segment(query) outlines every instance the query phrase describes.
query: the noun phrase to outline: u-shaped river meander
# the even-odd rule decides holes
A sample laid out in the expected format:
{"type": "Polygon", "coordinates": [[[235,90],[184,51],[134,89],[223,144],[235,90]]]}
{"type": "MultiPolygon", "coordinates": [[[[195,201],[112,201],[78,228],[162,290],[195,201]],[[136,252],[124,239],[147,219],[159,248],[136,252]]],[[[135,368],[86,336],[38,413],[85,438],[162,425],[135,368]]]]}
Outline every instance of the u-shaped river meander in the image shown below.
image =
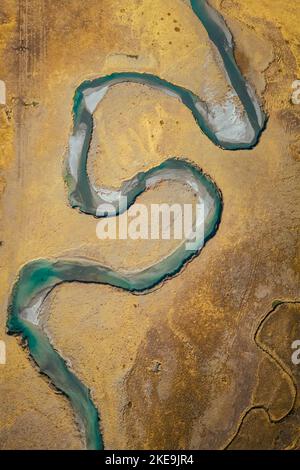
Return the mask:
{"type": "Polygon", "coordinates": [[[175,250],[155,264],[140,271],[119,272],[96,262],[82,258],[70,259],[40,259],[29,262],[21,269],[12,290],[9,306],[7,329],[10,334],[20,335],[26,342],[32,357],[42,373],[46,374],[54,385],[67,396],[83,429],[87,448],[92,449],[103,449],[103,440],[100,432],[99,413],[93,403],[89,390],[74,374],[52,344],[41,324],[40,317],[41,307],[46,297],[56,285],[68,282],[78,282],[107,284],[131,292],[146,292],[151,288],[179,272],[189,259],[197,255],[208,240],[215,235],[219,225],[223,206],[221,194],[215,183],[197,167],[188,161],[175,158],[167,160],[160,165],[145,172],[139,173],[116,190],[112,191],[107,188],[96,188],[90,181],[87,171],[87,162],[93,127],[93,113],[110,88],[124,82],[133,82],[157,89],[179,100],[191,111],[197,124],[210,140],[220,147],[231,150],[252,148],[257,142],[264,125],[265,117],[254,94],[240,72],[234,60],[232,37],[220,15],[203,0],[191,0],[192,9],[206,29],[209,36],[217,48],[224,65],[229,82],[239,98],[246,115],[248,130],[242,138],[236,138],[228,139],[224,134],[215,131],[207,112],[206,103],[189,90],[150,74],[128,72],[117,73],[85,82],[78,87],[74,95],[73,116],[74,127],[70,140],[65,172],[65,180],[68,187],[70,206],[78,208],[81,212],[98,217],[111,214],[102,214],[98,207],[108,202],[118,215],[130,207],[141,193],[162,181],[176,181],[189,186],[197,197],[199,202],[204,204],[204,226],[195,228],[204,231],[204,241],[201,237],[192,249],[187,251],[184,240],[175,250]],[[127,207],[123,206],[124,196],[127,196],[127,207]]]}

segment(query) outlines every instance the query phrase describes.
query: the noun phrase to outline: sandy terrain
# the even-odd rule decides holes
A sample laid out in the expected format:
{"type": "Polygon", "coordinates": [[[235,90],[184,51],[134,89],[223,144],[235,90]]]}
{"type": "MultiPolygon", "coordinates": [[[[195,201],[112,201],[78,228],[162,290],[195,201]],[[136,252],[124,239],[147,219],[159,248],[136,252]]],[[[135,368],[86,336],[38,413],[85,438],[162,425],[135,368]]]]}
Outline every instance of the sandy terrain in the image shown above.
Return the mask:
{"type": "MultiPolygon", "coordinates": [[[[107,286],[72,284],[56,288],[44,305],[49,316],[48,329],[58,350],[69,359],[77,376],[91,389],[94,401],[100,412],[105,448],[256,448],[296,448],[300,446],[299,406],[295,391],[299,384],[299,366],[291,366],[291,343],[299,337],[299,303],[280,305],[271,314],[273,300],[300,301],[299,282],[300,153],[299,134],[300,107],[291,103],[292,81],[300,77],[296,19],[300,13],[296,1],[287,11],[282,0],[215,0],[210,3],[219,9],[234,34],[237,62],[260,97],[270,119],[257,147],[248,151],[227,152],[214,146],[197,126],[189,111],[173,98],[137,85],[121,85],[109,91],[97,113],[97,134],[100,144],[89,163],[89,173],[95,182],[112,186],[172,156],[184,157],[198,164],[217,184],[224,198],[224,212],[219,230],[200,255],[177,276],[149,294],[136,296],[107,286]]],[[[221,98],[226,91],[205,32],[186,3],[180,0],[95,0],[64,2],[56,0],[3,0],[0,9],[0,79],[7,83],[7,106],[0,106],[1,278],[0,338],[6,342],[8,364],[0,366],[0,448],[83,448],[83,444],[70,405],[37,370],[16,338],[7,336],[5,328],[9,292],[21,265],[35,258],[84,255],[116,268],[140,268],[166,254],[175,242],[100,241],[96,237],[96,220],[69,208],[61,170],[72,124],[72,100],[75,88],[84,80],[119,70],[149,71],[201,94],[210,83],[216,84],[221,98]]],[[[186,202],[192,197],[189,192],[167,184],[141,195],[140,202],[186,202]]]]}

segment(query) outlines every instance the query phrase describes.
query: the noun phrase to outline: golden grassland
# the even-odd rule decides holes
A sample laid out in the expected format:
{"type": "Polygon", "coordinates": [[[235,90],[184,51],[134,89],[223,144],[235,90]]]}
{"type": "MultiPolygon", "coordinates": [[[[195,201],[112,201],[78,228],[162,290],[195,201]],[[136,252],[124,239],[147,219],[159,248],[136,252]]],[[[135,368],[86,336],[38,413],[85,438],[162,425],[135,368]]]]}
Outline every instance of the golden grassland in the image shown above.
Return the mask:
{"type": "MultiPolygon", "coordinates": [[[[57,349],[70,361],[77,376],[90,388],[94,402],[100,411],[102,429],[106,448],[215,448],[232,447],[299,448],[299,412],[295,398],[299,380],[297,368],[291,365],[287,351],[294,338],[299,315],[298,304],[279,307],[257,332],[261,321],[272,308],[273,299],[299,300],[299,139],[298,130],[300,108],[291,103],[292,81],[299,77],[299,51],[296,19],[300,13],[300,8],[295,1],[288,10],[283,1],[242,0],[216,0],[212,2],[224,16],[234,35],[236,58],[243,72],[256,89],[269,116],[267,127],[258,145],[253,150],[230,152],[217,148],[200,131],[189,112],[174,99],[137,85],[121,85],[109,91],[96,115],[96,145],[87,170],[95,182],[113,186],[171,156],[185,157],[199,165],[215,182],[222,192],[224,203],[222,222],[216,235],[182,273],[149,294],[136,296],[107,286],[74,284],[59,286],[49,297],[44,307],[48,330],[57,349]]],[[[119,70],[136,70],[157,74],[201,94],[210,80],[219,86],[220,100],[226,91],[207,36],[185,1],[177,0],[103,0],[73,1],[64,6],[61,1],[2,1],[0,12],[0,78],[6,81],[8,92],[7,105],[0,110],[1,183],[5,189],[1,198],[1,293],[0,336],[7,344],[7,364],[0,367],[0,448],[81,448],[83,444],[69,402],[41,376],[16,338],[6,336],[5,327],[9,291],[23,263],[39,257],[86,256],[115,268],[134,269],[154,261],[174,246],[173,242],[162,244],[146,241],[100,241],[95,237],[96,220],[68,207],[62,173],[62,165],[72,124],[72,100],[75,89],[83,80],[119,70]]],[[[192,196],[175,185],[166,184],[142,195],[138,202],[171,201],[175,196],[185,203],[192,196]]]]}

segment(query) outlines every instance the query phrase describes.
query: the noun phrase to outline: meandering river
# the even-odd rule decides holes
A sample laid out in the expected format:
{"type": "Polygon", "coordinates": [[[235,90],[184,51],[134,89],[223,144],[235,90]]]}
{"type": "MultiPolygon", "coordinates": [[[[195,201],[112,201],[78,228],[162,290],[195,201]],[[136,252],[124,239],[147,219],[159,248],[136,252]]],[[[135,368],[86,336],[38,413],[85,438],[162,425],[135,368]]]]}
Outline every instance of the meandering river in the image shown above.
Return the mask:
{"type": "Polygon", "coordinates": [[[100,414],[94,405],[88,388],[77,378],[57,351],[41,325],[40,315],[41,307],[46,297],[56,285],[68,282],[78,282],[107,284],[131,292],[144,292],[180,271],[187,261],[198,254],[208,239],[215,235],[221,219],[222,209],[222,199],[221,194],[215,183],[192,163],[182,159],[169,159],[160,165],[145,172],[139,173],[116,190],[112,191],[106,188],[96,188],[89,179],[87,172],[87,162],[93,127],[93,113],[110,88],[124,82],[133,82],[158,89],[179,100],[191,111],[197,124],[210,140],[220,147],[233,150],[251,148],[256,144],[265,122],[265,116],[261,110],[255,95],[241,74],[234,60],[232,37],[221,16],[203,0],[191,0],[191,7],[207,31],[209,36],[219,51],[229,82],[236,93],[245,111],[246,129],[242,136],[235,133],[234,124],[230,132],[223,133],[215,130],[212,120],[208,114],[206,104],[197,96],[188,90],[154,75],[130,72],[117,73],[85,82],[78,87],[74,95],[73,116],[74,125],[69,144],[69,151],[65,169],[65,180],[68,187],[70,205],[87,214],[99,217],[107,215],[98,210],[101,204],[109,203],[117,214],[122,213],[134,203],[138,195],[162,181],[178,181],[190,187],[204,207],[204,226],[194,228],[204,231],[204,241],[201,237],[192,250],[186,250],[185,240],[170,254],[155,264],[143,270],[137,271],[119,272],[86,259],[40,259],[29,262],[20,271],[12,290],[9,306],[7,329],[10,334],[20,335],[27,343],[31,355],[42,373],[46,374],[54,385],[68,397],[82,427],[88,449],[103,449],[103,442],[99,424],[100,414]],[[127,206],[123,206],[124,196],[127,196],[127,206]]]}

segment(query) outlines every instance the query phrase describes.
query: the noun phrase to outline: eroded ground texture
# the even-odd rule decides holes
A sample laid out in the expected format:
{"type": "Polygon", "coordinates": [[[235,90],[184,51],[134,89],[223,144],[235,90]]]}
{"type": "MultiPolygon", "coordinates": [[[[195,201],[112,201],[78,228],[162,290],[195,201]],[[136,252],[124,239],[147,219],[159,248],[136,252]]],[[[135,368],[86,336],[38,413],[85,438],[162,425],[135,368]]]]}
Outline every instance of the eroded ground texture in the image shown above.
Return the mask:
{"type": "MultiPolygon", "coordinates": [[[[253,150],[229,152],[219,149],[200,131],[188,110],[174,98],[139,85],[124,84],[110,90],[96,114],[95,136],[88,171],[96,183],[117,187],[124,180],[172,156],[185,157],[199,165],[217,184],[223,195],[224,211],[218,232],[201,253],[178,276],[146,295],[133,295],[107,286],[72,283],[55,288],[44,305],[47,329],[57,349],[69,360],[77,376],[90,388],[94,402],[101,414],[101,427],[106,448],[199,449],[300,448],[300,367],[291,362],[291,343],[300,338],[300,294],[299,289],[300,143],[299,136],[300,106],[291,102],[293,80],[300,79],[299,23],[300,2],[279,0],[211,0],[211,4],[221,12],[234,36],[236,61],[260,98],[269,119],[258,145],[253,150]]],[[[7,105],[0,105],[1,273],[0,339],[6,341],[7,363],[0,366],[0,449],[46,448],[77,449],[84,445],[68,400],[53,388],[32,362],[17,338],[5,335],[9,292],[21,266],[32,259],[59,256],[85,256],[116,268],[138,268],[155,261],[174,247],[174,241],[100,241],[95,236],[96,220],[69,208],[61,170],[72,123],[72,99],[76,87],[84,80],[117,71],[128,70],[153,73],[203,95],[212,84],[218,100],[226,93],[213,46],[185,0],[93,0],[65,2],[61,0],[2,0],[0,7],[0,79],[6,82],[7,105]]],[[[173,202],[188,202],[190,193],[167,183],[141,196],[138,202],[173,202]]]]}

